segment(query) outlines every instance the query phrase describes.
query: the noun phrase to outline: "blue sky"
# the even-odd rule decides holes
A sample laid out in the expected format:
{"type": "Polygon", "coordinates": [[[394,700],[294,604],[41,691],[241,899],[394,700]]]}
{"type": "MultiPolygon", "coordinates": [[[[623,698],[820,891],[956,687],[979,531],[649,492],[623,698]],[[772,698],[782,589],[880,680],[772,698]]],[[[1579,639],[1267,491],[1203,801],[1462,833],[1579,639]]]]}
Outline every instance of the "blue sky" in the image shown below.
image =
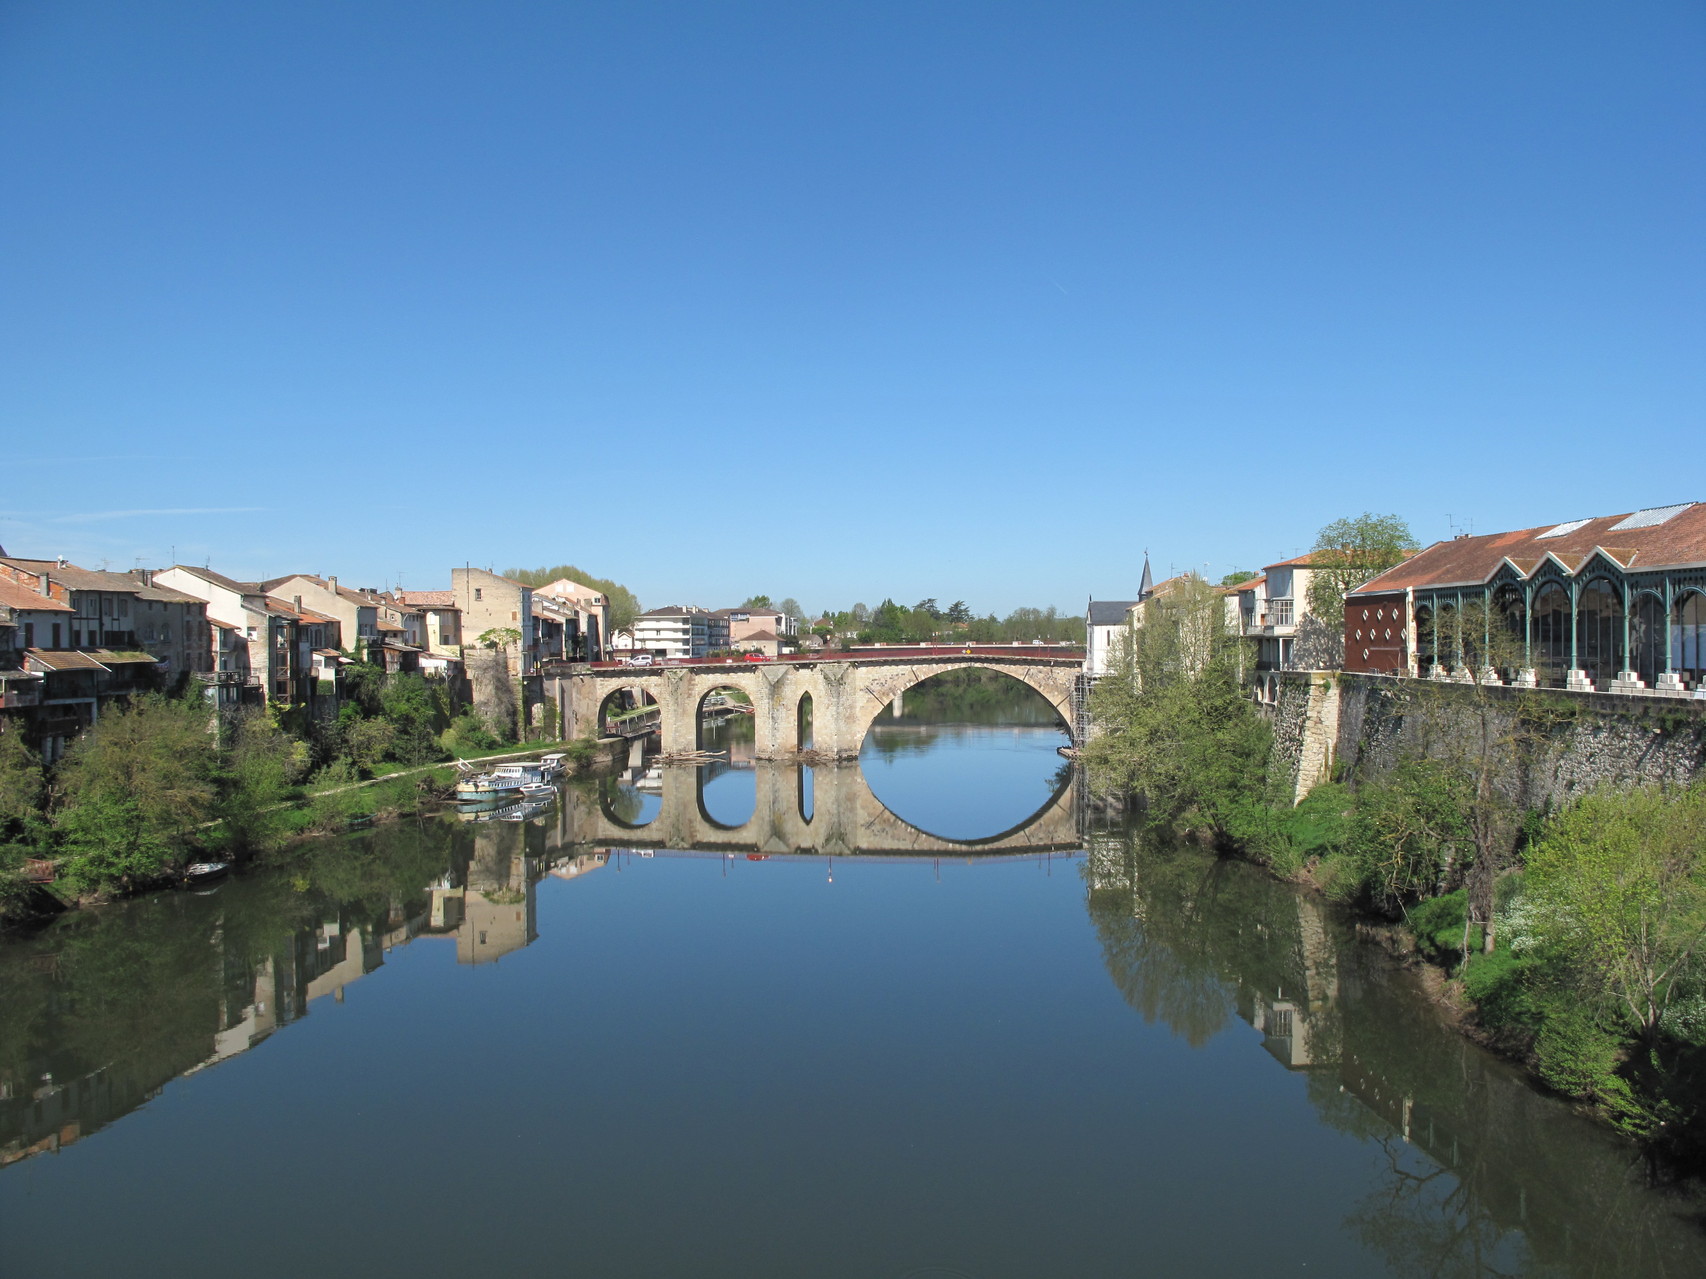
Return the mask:
{"type": "Polygon", "coordinates": [[[1425,541],[1472,524],[1480,532],[1697,498],[1706,428],[1706,9],[1696,3],[763,4],[83,3],[7,0],[0,12],[0,425],[7,477],[0,531],[6,550],[122,567],[187,559],[242,577],[311,570],[364,584],[446,585],[451,565],[575,563],[626,582],[649,604],[793,594],[811,609],[935,596],[994,611],[1131,594],[1146,546],[1159,570],[1206,565],[1214,575],[1296,554],[1329,519],[1367,509],[1402,513],[1425,541]]]}

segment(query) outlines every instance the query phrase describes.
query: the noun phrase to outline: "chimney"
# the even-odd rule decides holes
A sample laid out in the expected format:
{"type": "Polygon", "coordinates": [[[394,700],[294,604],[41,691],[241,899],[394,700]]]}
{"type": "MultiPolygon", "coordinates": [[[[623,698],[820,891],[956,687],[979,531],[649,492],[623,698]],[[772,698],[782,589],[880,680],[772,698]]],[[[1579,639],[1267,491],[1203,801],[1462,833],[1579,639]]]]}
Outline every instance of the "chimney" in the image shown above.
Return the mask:
{"type": "Polygon", "coordinates": [[[302,610],[302,598],[299,593],[298,595],[293,596],[293,607],[296,612],[300,613],[302,610]]]}
{"type": "Polygon", "coordinates": [[[338,588],[338,580],[336,576],[331,576],[326,579],[328,589],[335,593],[338,588]]]}

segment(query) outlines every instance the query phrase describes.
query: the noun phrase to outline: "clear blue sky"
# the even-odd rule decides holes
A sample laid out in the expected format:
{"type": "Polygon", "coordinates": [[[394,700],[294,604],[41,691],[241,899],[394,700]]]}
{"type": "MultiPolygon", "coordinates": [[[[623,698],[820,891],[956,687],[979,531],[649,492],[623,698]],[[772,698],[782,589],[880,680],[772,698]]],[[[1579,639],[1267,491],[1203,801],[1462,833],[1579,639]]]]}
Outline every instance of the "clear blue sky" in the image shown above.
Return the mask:
{"type": "Polygon", "coordinates": [[[356,584],[446,585],[451,565],[575,563],[629,583],[648,604],[795,595],[809,608],[961,596],[981,611],[1130,595],[1147,546],[1159,570],[1206,564],[1213,575],[1297,553],[1330,518],[1367,509],[1402,513],[1425,541],[1449,534],[1448,515],[1480,532],[1702,497],[1706,429],[1706,7],[1698,3],[606,3],[117,3],[0,2],[0,452],[6,474],[0,540],[9,551],[125,566],[203,559],[233,576],[328,572],[356,584]]]}

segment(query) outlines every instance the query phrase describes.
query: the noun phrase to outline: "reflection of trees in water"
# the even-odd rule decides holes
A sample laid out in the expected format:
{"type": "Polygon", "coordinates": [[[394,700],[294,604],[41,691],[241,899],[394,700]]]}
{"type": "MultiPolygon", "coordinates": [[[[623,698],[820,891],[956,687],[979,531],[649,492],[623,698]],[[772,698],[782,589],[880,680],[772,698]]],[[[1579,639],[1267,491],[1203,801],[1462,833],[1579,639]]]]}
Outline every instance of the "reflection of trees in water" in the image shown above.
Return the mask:
{"type": "MultiPolygon", "coordinates": [[[[1671,1198],[1644,1186],[1635,1147],[1577,1117],[1444,1025],[1408,976],[1372,947],[1358,944],[1302,894],[1245,864],[1218,860],[1193,848],[1165,847],[1124,833],[1093,837],[1083,871],[1090,882],[1088,909],[1115,986],[1145,1019],[1161,1021],[1195,1046],[1225,1026],[1229,1009],[1260,1025],[1282,995],[1291,1007],[1284,1026],[1307,1025],[1308,1097],[1324,1124],[1379,1147],[1379,1179],[1345,1223],[1399,1274],[1435,1276],[1526,1274],[1643,1276],[1706,1273],[1706,1237],[1696,1225],[1703,1200],[1695,1194],[1671,1198]]],[[[1269,1025],[1267,1047],[1283,1063],[1285,1046],[1269,1025]]]]}
{"type": "Polygon", "coordinates": [[[613,820],[630,825],[640,825],[643,816],[644,798],[638,790],[614,777],[605,777],[598,782],[600,804],[613,820]]]}
{"type": "Polygon", "coordinates": [[[452,823],[401,821],[355,836],[313,841],[277,855],[258,873],[235,877],[208,893],[164,893],[69,915],[36,933],[0,944],[0,1079],[10,1097],[0,1100],[0,1146],[42,1139],[31,1111],[37,1089],[54,1088],[61,1130],[84,1136],[146,1101],[164,1082],[211,1059],[218,1034],[241,1023],[269,976],[276,989],[268,1014],[275,1024],[299,1015],[306,985],[364,935],[369,941],[427,911],[427,887],[465,864],[470,839],[452,823]],[[319,945],[326,923],[335,923],[336,952],[319,945]]]}

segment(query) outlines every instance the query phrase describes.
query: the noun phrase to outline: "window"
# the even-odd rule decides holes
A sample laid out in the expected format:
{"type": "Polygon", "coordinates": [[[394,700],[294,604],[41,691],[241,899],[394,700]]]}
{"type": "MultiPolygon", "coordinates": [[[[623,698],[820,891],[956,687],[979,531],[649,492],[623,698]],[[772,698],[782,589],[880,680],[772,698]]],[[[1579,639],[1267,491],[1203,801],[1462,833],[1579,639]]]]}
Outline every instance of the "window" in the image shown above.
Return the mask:
{"type": "Polygon", "coordinates": [[[61,624],[56,622],[52,626],[52,632],[53,648],[57,649],[61,647],[61,624]]]}
{"type": "Polygon", "coordinates": [[[23,624],[24,647],[29,648],[34,647],[34,624],[27,622],[23,624]]]}
{"type": "Polygon", "coordinates": [[[476,601],[482,600],[483,596],[482,588],[474,588],[474,597],[476,601]]]}

